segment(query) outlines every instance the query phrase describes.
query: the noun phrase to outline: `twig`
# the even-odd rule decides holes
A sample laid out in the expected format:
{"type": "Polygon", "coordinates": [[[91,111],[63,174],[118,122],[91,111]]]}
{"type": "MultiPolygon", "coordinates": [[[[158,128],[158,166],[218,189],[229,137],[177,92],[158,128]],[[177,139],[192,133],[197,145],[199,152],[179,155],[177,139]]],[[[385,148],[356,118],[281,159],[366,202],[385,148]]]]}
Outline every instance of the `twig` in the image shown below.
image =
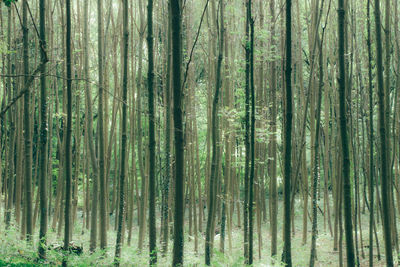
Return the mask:
{"type": "Polygon", "coordinates": [[[42,40],[38,31],[36,24],[32,15],[31,10],[29,6],[28,2],[26,2],[27,8],[28,10],[33,24],[37,35],[39,40],[41,50],[44,55],[44,59],[45,63],[49,61],[48,60],[47,52],[44,46],[45,44],[45,40],[42,40]]]}
{"type": "Polygon", "coordinates": [[[199,36],[202,24],[204,17],[209,1],[210,0],[207,0],[207,1],[203,10],[203,11],[200,22],[197,32],[196,37],[191,50],[188,62],[187,62],[185,71],[184,78],[182,85],[182,91],[184,87],[187,79],[188,72],[189,66],[192,60],[194,49],[197,43],[199,36]]]}

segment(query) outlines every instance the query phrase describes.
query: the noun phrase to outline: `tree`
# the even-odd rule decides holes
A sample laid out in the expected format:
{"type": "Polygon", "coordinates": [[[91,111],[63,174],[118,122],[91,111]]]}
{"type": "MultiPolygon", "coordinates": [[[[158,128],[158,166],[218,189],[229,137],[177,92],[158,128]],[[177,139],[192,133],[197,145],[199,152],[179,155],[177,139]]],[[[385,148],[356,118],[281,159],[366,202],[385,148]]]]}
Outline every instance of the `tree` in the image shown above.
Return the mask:
{"type": "Polygon", "coordinates": [[[89,70],[89,49],[88,51],[89,43],[88,18],[88,6],[89,2],[85,0],[84,5],[84,14],[83,33],[84,69],[84,77],[86,78],[85,87],[85,103],[87,110],[87,125],[86,129],[88,138],[88,146],[91,166],[93,171],[92,178],[93,183],[92,188],[92,199],[90,223],[90,246],[89,250],[93,252],[96,248],[97,244],[97,226],[98,194],[98,176],[99,168],[95,150],[95,144],[93,134],[93,122],[92,101],[90,84],[89,79],[90,79],[89,70]]]}
{"type": "Polygon", "coordinates": [[[174,235],[173,258],[172,266],[183,266],[183,261],[184,233],[183,231],[184,215],[184,142],[183,144],[182,102],[181,73],[182,56],[181,37],[181,26],[182,18],[180,2],[179,0],[171,0],[171,12],[172,34],[172,72],[173,94],[173,106],[175,145],[175,198],[174,221],[174,235]]]}
{"type": "Polygon", "coordinates": [[[144,168],[143,158],[142,137],[142,113],[141,103],[142,85],[142,70],[143,46],[143,42],[145,31],[145,23],[142,5],[143,0],[139,0],[138,6],[139,12],[139,40],[138,57],[137,90],[137,107],[138,111],[137,120],[137,124],[138,158],[138,162],[141,178],[140,214],[139,217],[139,249],[141,252],[143,245],[143,240],[145,235],[146,229],[145,225],[146,215],[146,204],[147,192],[147,179],[146,174],[144,168]]]}
{"type": "MultiPolygon", "coordinates": [[[[270,142],[270,164],[269,168],[270,184],[271,206],[270,213],[271,235],[271,256],[275,256],[277,253],[277,200],[277,174],[276,176],[277,168],[277,142],[276,137],[277,125],[277,116],[276,93],[277,89],[276,76],[276,63],[275,59],[273,59],[270,66],[271,84],[271,110],[270,129],[271,133],[270,142]]],[[[270,1],[271,23],[271,47],[275,47],[275,10],[274,1],[270,1]]]]}
{"type": "Polygon", "coordinates": [[[98,94],[99,97],[98,102],[98,132],[97,137],[99,140],[99,167],[100,203],[100,248],[105,249],[107,245],[106,210],[106,204],[107,196],[105,195],[107,191],[106,188],[105,165],[105,157],[104,114],[104,92],[103,69],[103,14],[102,16],[103,8],[103,0],[98,0],[97,3],[98,34],[98,77],[99,81],[98,94]]]}
{"type": "Polygon", "coordinates": [[[285,135],[284,136],[284,246],[282,258],[284,263],[289,267],[292,267],[291,252],[291,237],[290,232],[291,218],[290,213],[291,207],[290,203],[291,179],[291,169],[292,129],[292,118],[293,114],[292,99],[292,95],[291,76],[292,70],[291,66],[292,62],[292,51],[291,44],[292,46],[291,25],[291,10],[292,0],[286,0],[286,51],[285,74],[285,82],[286,88],[285,93],[284,128],[285,135]]]}
{"type": "Polygon", "coordinates": [[[25,179],[24,186],[25,197],[24,201],[24,205],[26,233],[26,239],[31,242],[33,233],[32,208],[32,146],[31,125],[31,121],[30,117],[31,111],[30,103],[31,99],[31,94],[29,88],[29,45],[28,26],[27,22],[28,10],[28,4],[26,0],[23,0],[22,3],[23,7],[22,14],[23,42],[23,58],[24,80],[24,87],[28,89],[24,96],[24,124],[25,164],[24,175],[25,179]]]}
{"type": "MultiPolygon", "coordinates": [[[[6,229],[8,229],[10,224],[11,218],[11,211],[13,203],[14,185],[14,157],[9,157],[8,168],[8,181],[7,185],[8,189],[8,193],[5,213],[5,217],[6,229]]],[[[15,135],[16,137],[15,131],[16,129],[14,119],[13,112],[9,112],[8,116],[10,127],[11,136],[9,136],[9,141],[8,145],[9,149],[9,154],[13,156],[15,149],[15,135]]],[[[9,76],[7,79],[7,87],[9,92],[8,95],[8,102],[10,102],[12,98],[13,94],[11,79],[12,70],[11,72],[12,65],[11,60],[11,54],[7,54],[7,71],[9,76]]],[[[8,9],[7,42],[8,46],[8,50],[11,50],[11,27],[12,19],[11,6],[8,9]]]]}
{"type": "Polygon", "coordinates": [[[338,77],[339,85],[339,105],[340,129],[341,149],[342,153],[341,157],[342,161],[343,189],[344,211],[345,215],[345,232],[346,240],[347,262],[348,266],[354,266],[355,262],[353,240],[352,216],[351,201],[350,169],[349,149],[347,135],[346,100],[346,73],[344,52],[345,50],[345,14],[344,0],[338,0],[338,35],[339,39],[338,43],[339,79],[338,77]]]}
{"type": "Polygon", "coordinates": [[[244,247],[244,256],[247,265],[249,262],[249,209],[249,197],[250,183],[249,179],[250,151],[250,99],[250,58],[251,54],[250,47],[250,32],[251,10],[251,0],[247,0],[246,4],[246,8],[245,45],[245,131],[244,135],[245,151],[245,163],[244,170],[245,168],[244,181],[244,196],[243,215],[244,247]]]}
{"type": "Polygon", "coordinates": [[[389,199],[388,192],[391,191],[391,185],[389,188],[389,176],[387,160],[387,147],[386,122],[389,118],[384,116],[387,108],[385,100],[383,72],[382,54],[383,52],[382,47],[381,26],[382,28],[380,17],[380,0],[375,0],[375,20],[376,42],[376,49],[377,79],[378,90],[379,122],[380,144],[381,181],[382,209],[383,227],[387,267],[393,266],[392,243],[389,203],[389,199]]]}
{"type": "Polygon", "coordinates": [[[255,104],[254,74],[254,20],[251,14],[251,5],[249,9],[250,14],[248,14],[250,21],[249,20],[250,26],[250,85],[251,104],[250,141],[250,157],[251,165],[250,163],[249,196],[249,219],[248,217],[249,225],[249,243],[248,262],[249,266],[253,264],[253,223],[254,225],[253,216],[254,188],[255,164],[255,119],[256,115],[255,104]]]}
{"type": "Polygon", "coordinates": [[[122,229],[124,217],[125,203],[125,196],[124,192],[126,168],[127,157],[126,153],[127,141],[127,103],[128,99],[127,95],[128,79],[128,50],[129,40],[128,17],[128,0],[124,0],[122,10],[123,8],[123,62],[122,85],[122,102],[123,100],[122,109],[122,120],[121,143],[120,173],[119,188],[119,194],[120,192],[119,201],[119,207],[116,245],[115,254],[114,265],[119,266],[120,264],[120,259],[122,242],[122,229]]]}
{"type": "MultiPolygon", "coordinates": [[[[71,58],[72,54],[71,43],[71,0],[66,0],[66,57],[67,83],[66,93],[67,97],[67,118],[65,144],[65,201],[64,222],[65,226],[64,231],[64,250],[67,251],[69,250],[70,235],[72,232],[70,221],[71,223],[71,189],[72,167],[72,147],[71,143],[72,127],[72,63],[71,58]]],[[[63,266],[67,266],[67,260],[65,257],[63,260],[63,266]]]]}
{"type": "Polygon", "coordinates": [[[318,233],[317,226],[317,196],[319,172],[319,145],[320,131],[321,109],[322,96],[323,80],[323,53],[322,48],[323,42],[323,38],[321,38],[319,46],[320,47],[319,52],[319,88],[317,98],[317,117],[314,144],[314,160],[313,173],[312,196],[312,240],[310,258],[310,262],[309,266],[312,267],[314,266],[316,257],[316,247],[317,231],[318,233]]]}
{"type": "Polygon", "coordinates": [[[86,80],[85,83],[85,103],[87,110],[87,120],[86,131],[88,138],[87,143],[88,141],[89,157],[93,172],[92,177],[93,184],[92,187],[92,203],[91,207],[90,228],[90,245],[89,250],[93,252],[96,248],[97,244],[97,224],[98,180],[99,168],[95,150],[95,144],[93,134],[93,123],[92,100],[92,96],[89,79],[90,79],[89,70],[89,37],[88,24],[89,2],[85,0],[83,8],[83,51],[84,57],[83,62],[84,76],[86,80]]]}
{"type": "Polygon", "coordinates": [[[368,0],[367,7],[367,35],[368,57],[368,76],[369,98],[369,197],[370,195],[369,204],[369,209],[370,213],[369,220],[369,266],[372,267],[373,265],[373,238],[374,216],[374,189],[373,185],[374,181],[374,155],[373,142],[374,138],[373,115],[373,88],[372,81],[373,83],[372,72],[372,63],[371,34],[370,11],[371,0],[368,0]]]}
{"type": "Polygon", "coordinates": [[[168,1],[168,9],[167,38],[166,61],[165,95],[165,151],[165,172],[163,181],[162,192],[162,208],[161,206],[162,214],[162,229],[160,238],[162,245],[162,256],[164,257],[168,250],[168,239],[169,231],[168,227],[169,191],[170,182],[171,166],[171,112],[171,47],[172,40],[171,39],[171,20],[170,1],[168,1]]]}
{"type": "MultiPolygon", "coordinates": [[[[46,72],[46,67],[44,63],[40,69],[41,74],[40,101],[41,105],[40,112],[41,119],[40,132],[40,171],[40,179],[39,183],[40,191],[40,217],[39,250],[39,257],[43,259],[46,257],[46,241],[48,213],[47,202],[47,160],[48,156],[47,149],[47,137],[48,133],[47,128],[47,103],[46,72]]],[[[42,47],[41,52],[41,62],[47,62],[46,47],[46,30],[45,21],[46,5],[45,0],[40,0],[39,4],[40,6],[40,46],[42,47]]]]}
{"type": "Polygon", "coordinates": [[[147,31],[148,63],[148,99],[149,121],[149,233],[150,265],[154,265],[157,263],[156,232],[155,195],[155,181],[155,168],[156,170],[155,161],[155,122],[154,99],[154,78],[153,43],[153,0],[148,0],[147,15],[147,25],[148,33],[147,31]]]}
{"type": "Polygon", "coordinates": [[[211,123],[212,131],[212,152],[211,171],[211,175],[209,181],[209,204],[207,222],[206,232],[205,251],[205,264],[210,266],[211,262],[211,258],[213,243],[212,245],[214,232],[213,225],[215,225],[215,217],[216,203],[217,199],[216,194],[218,176],[219,158],[219,148],[218,143],[219,137],[218,124],[219,126],[218,115],[218,108],[220,95],[221,83],[221,72],[223,56],[223,37],[224,33],[223,6],[223,1],[221,0],[219,2],[220,20],[218,36],[219,45],[217,62],[216,73],[215,87],[212,106],[212,119],[211,123]]]}

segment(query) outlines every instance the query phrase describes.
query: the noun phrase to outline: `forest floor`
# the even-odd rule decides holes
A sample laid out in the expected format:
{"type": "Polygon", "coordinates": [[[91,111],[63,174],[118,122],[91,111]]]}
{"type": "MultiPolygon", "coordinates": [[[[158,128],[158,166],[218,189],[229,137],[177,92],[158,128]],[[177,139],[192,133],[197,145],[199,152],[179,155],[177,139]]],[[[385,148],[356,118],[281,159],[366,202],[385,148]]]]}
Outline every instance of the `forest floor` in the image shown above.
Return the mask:
{"type": "MultiPolygon", "coordinates": [[[[61,251],[53,247],[62,247],[62,235],[58,237],[57,232],[50,229],[48,236],[48,245],[53,248],[48,250],[46,263],[37,263],[37,246],[38,234],[36,233],[33,246],[21,241],[19,232],[13,227],[6,231],[2,220],[0,224],[0,266],[56,266],[61,265],[63,255],[61,251]]],[[[116,235],[113,230],[108,231],[107,239],[109,248],[105,251],[99,251],[89,254],[89,238],[90,232],[86,229],[82,234],[82,218],[78,216],[72,240],[76,246],[83,246],[84,251],[82,255],[71,254],[68,258],[69,266],[111,266],[113,261],[116,235]]],[[[215,236],[214,255],[212,261],[212,266],[230,267],[243,266],[243,229],[235,226],[232,232],[232,251],[229,250],[228,236],[226,234],[225,249],[225,254],[219,253],[219,235],[215,236]]],[[[308,223],[307,243],[302,246],[302,207],[299,201],[296,201],[295,228],[295,233],[292,237],[292,256],[293,266],[309,266],[309,261],[311,238],[311,222],[308,223]]],[[[323,217],[319,211],[318,224],[319,234],[317,240],[317,259],[316,266],[339,266],[339,251],[333,251],[333,238],[330,233],[327,222],[325,232],[323,217]]],[[[137,250],[138,238],[138,227],[134,225],[131,247],[125,244],[122,249],[121,266],[148,266],[147,232],[142,254],[137,250]]],[[[254,230],[254,266],[282,266],[278,263],[273,264],[273,260],[270,256],[270,240],[269,223],[262,223],[262,242],[261,255],[259,251],[257,229],[254,230]]],[[[193,238],[189,238],[186,230],[185,235],[184,260],[185,266],[204,266],[204,235],[198,234],[198,253],[195,252],[193,238]]],[[[368,219],[369,214],[367,210],[362,216],[363,251],[366,257],[361,258],[361,248],[359,243],[360,259],[360,266],[368,266],[368,219]]],[[[172,241],[170,241],[168,255],[164,257],[158,256],[158,266],[170,266],[172,257],[172,241]]],[[[283,246],[282,237],[282,220],[278,220],[278,250],[281,254],[283,246]]],[[[377,226],[381,255],[383,251],[383,245],[381,225],[377,226]]],[[[380,262],[375,255],[374,266],[385,266],[385,261],[382,255],[380,262]]],[[[112,230],[113,218],[110,218],[110,228],[112,230]]],[[[284,208],[279,208],[280,213],[278,218],[282,218],[281,213],[284,208]]],[[[345,256],[345,242],[343,238],[343,250],[345,256]]],[[[374,241],[374,252],[376,256],[376,245],[374,241]]],[[[159,222],[157,222],[158,232],[159,234],[159,222]]],[[[35,232],[39,232],[37,227],[35,232]]],[[[280,201],[279,205],[284,204],[280,201]]]]}

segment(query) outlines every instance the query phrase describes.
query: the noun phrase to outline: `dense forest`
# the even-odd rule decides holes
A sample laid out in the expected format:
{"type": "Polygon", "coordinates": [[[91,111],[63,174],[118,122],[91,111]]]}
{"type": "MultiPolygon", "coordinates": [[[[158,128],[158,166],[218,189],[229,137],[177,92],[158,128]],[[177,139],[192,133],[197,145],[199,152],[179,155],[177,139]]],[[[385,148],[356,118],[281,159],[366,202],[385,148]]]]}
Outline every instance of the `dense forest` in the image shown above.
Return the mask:
{"type": "Polygon", "coordinates": [[[400,94],[400,4],[397,0],[36,0],[0,0],[0,266],[325,266],[398,266],[400,262],[400,94]]]}

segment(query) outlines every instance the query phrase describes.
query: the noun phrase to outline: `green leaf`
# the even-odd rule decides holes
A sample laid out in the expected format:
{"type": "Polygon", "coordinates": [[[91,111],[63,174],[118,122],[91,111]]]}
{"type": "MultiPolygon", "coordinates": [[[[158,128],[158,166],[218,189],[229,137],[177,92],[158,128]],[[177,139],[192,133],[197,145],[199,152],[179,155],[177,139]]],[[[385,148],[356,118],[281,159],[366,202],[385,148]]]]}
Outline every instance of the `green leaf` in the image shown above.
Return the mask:
{"type": "Polygon", "coordinates": [[[4,4],[8,7],[12,6],[11,5],[11,3],[16,2],[18,1],[16,0],[3,0],[4,4]]]}

